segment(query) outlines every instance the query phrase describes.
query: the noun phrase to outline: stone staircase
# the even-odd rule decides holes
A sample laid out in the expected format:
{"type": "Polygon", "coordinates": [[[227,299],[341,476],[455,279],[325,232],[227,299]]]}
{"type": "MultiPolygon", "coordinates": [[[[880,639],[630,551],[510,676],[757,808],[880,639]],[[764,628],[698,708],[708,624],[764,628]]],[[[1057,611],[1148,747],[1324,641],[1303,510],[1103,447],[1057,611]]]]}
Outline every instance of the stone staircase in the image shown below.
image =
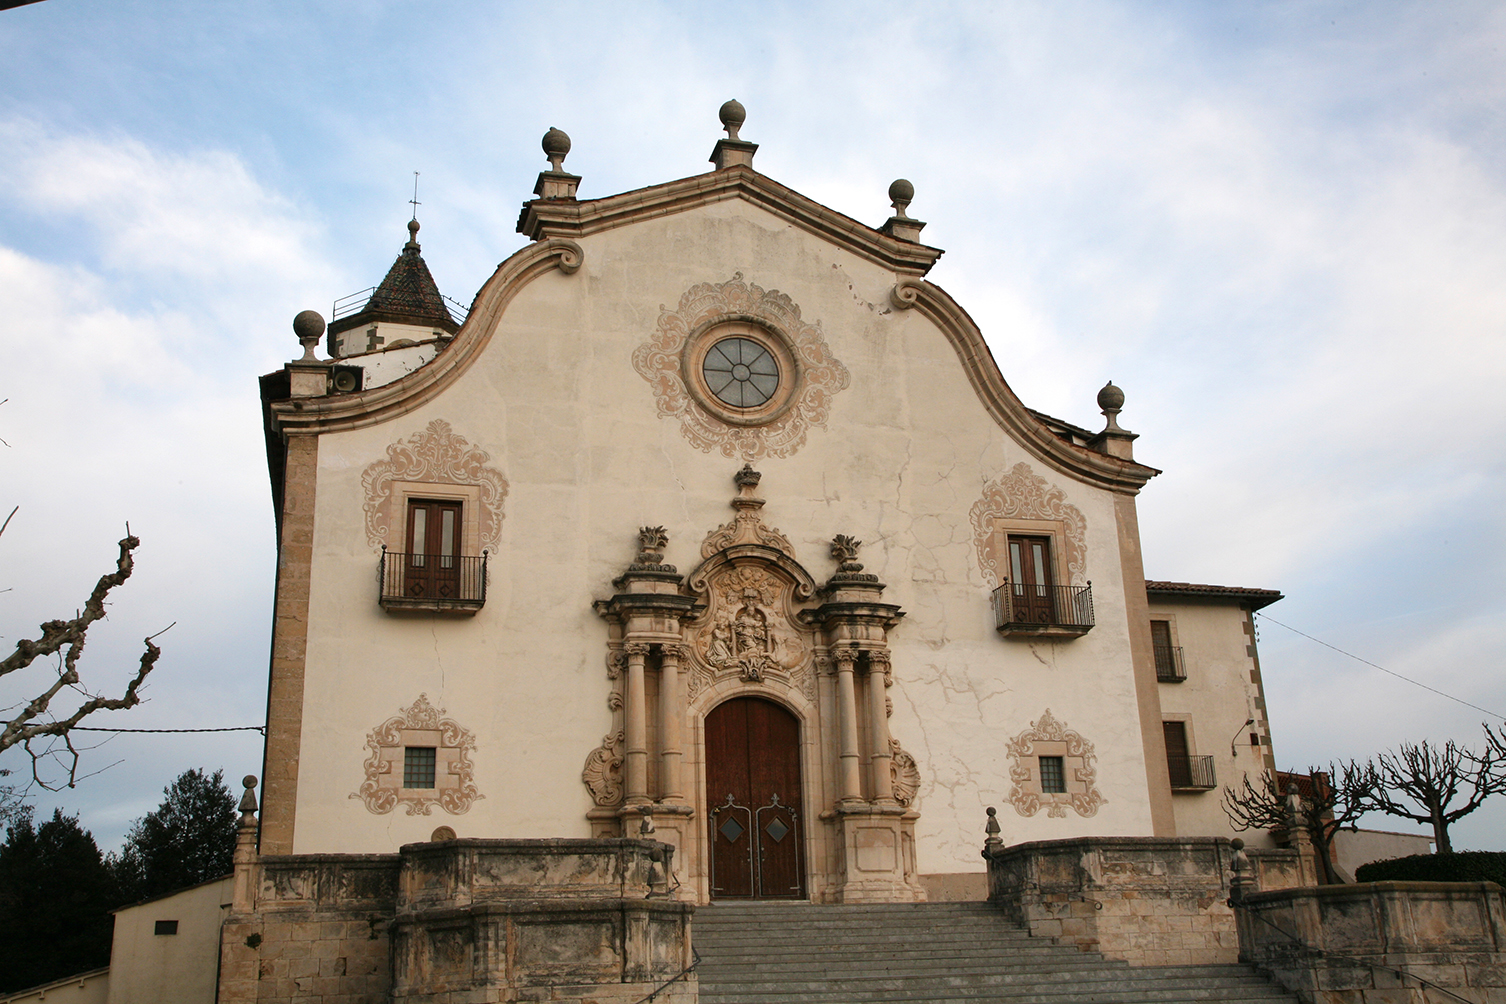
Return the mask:
{"type": "Polygon", "coordinates": [[[698,971],[701,1004],[750,1004],[968,1001],[995,1004],[1086,1004],[1090,1002],[1282,1002],[1292,1004],[1294,998],[1244,965],[1133,967],[1042,938],[1031,938],[986,903],[959,903],[826,906],[785,902],[723,903],[698,908],[693,921],[693,941],[701,959],[698,971]]]}

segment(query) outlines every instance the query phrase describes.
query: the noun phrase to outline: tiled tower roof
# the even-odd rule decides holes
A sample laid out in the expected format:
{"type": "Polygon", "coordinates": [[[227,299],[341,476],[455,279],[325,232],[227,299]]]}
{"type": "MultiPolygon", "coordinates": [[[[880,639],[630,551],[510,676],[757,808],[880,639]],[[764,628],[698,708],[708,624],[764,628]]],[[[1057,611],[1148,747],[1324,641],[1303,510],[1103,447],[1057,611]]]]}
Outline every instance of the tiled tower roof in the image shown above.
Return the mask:
{"type": "Polygon", "coordinates": [[[410,238],[384,278],[361,309],[355,313],[339,318],[329,325],[330,333],[336,333],[376,321],[430,325],[453,334],[459,327],[447,306],[420,252],[421,248],[415,237],[420,226],[415,218],[408,223],[410,238]]]}

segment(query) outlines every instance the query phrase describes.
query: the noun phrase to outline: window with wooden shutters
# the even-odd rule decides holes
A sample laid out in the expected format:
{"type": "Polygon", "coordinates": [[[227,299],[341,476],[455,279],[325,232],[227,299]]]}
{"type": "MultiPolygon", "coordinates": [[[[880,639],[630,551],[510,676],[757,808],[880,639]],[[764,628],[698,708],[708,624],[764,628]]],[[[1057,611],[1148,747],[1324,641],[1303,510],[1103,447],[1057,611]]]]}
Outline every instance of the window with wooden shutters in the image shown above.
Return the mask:
{"type": "Polygon", "coordinates": [[[478,556],[465,554],[464,503],[460,500],[409,497],[406,504],[403,550],[383,552],[381,603],[390,610],[404,608],[472,613],[484,603],[486,552],[478,556]]]}
{"type": "Polygon", "coordinates": [[[1161,682],[1182,682],[1186,679],[1181,648],[1174,645],[1170,622],[1165,620],[1152,620],[1150,624],[1157,678],[1161,682]]]}
{"type": "Polygon", "coordinates": [[[1010,535],[1008,539],[1010,582],[1016,618],[1022,622],[1048,625],[1055,622],[1050,563],[1050,537],[1010,535]]]}
{"type": "Polygon", "coordinates": [[[1216,782],[1212,756],[1196,756],[1191,754],[1187,725],[1186,721],[1163,721],[1163,733],[1167,756],[1170,787],[1175,790],[1209,790],[1216,786],[1216,782]]]}

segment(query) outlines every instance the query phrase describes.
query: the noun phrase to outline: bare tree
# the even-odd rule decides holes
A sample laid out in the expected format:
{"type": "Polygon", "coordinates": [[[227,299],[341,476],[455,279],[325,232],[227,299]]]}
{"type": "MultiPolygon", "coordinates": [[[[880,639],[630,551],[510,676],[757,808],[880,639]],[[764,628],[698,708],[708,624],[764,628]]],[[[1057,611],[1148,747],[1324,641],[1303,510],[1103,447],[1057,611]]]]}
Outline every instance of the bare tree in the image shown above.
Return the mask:
{"type": "Polygon", "coordinates": [[[1279,785],[1274,772],[1262,773],[1259,786],[1252,784],[1247,774],[1240,789],[1224,787],[1223,808],[1235,830],[1290,830],[1295,823],[1305,829],[1318,852],[1324,884],[1336,884],[1342,881],[1333,864],[1332,844],[1338,831],[1346,826],[1352,827],[1367,808],[1369,796],[1375,784],[1374,768],[1368,763],[1330,764],[1327,772],[1310,766],[1305,777],[1307,785],[1297,783],[1303,775],[1286,773],[1287,784],[1279,785]]]}
{"type": "Polygon", "coordinates": [[[1367,807],[1389,815],[1429,824],[1433,827],[1436,853],[1452,853],[1448,830],[1450,825],[1479,807],[1489,797],[1506,791],[1506,737],[1486,727],[1486,744],[1482,753],[1476,753],[1449,740],[1439,747],[1428,742],[1401,745],[1395,753],[1382,753],[1374,760],[1378,782],[1367,807]]]}
{"type": "Polygon", "coordinates": [[[0,662],[0,680],[22,671],[38,660],[57,655],[56,676],[34,698],[0,711],[0,752],[20,744],[32,757],[34,781],[42,787],[57,787],[43,777],[38,764],[50,757],[63,761],[69,787],[77,779],[78,754],[71,732],[84,718],[97,711],[130,708],[140,703],[139,689],[161,654],[151,635],[144,640],[145,648],[135,673],[120,697],[104,697],[81,684],[78,666],[89,628],[106,614],[106,599],[111,591],[125,582],[133,572],[133,552],[141,543],[127,528],[127,536],[120,541],[116,571],[101,576],[81,611],[69,620],[51,620],[40,625],[40,638],[19,640],[13,653],[0,662]],[[83,700],[63,717],[50,713],[52,701],[66,688],[82,694],[83,700]]]}

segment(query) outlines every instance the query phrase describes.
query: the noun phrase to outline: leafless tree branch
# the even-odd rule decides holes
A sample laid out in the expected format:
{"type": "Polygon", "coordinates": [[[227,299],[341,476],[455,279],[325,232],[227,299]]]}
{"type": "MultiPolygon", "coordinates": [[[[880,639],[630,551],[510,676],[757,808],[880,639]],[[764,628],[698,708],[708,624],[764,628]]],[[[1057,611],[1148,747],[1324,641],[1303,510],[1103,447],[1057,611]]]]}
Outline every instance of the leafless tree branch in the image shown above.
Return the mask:
{"type": "Polygon", "coordinates": [[[1386,814],[1433,826],[1436,853],[1450,853],[1452,849],[1447,827],[1477,809],[1490,796],[1506,792],[1506,737],[1485,726],[1486,746],[1479,754],[1448,739],[1441,747],[1425,741],[1418,744],[1402,744],[1395,752],[1380,753],[1375,762],[1378,780],[1369,807],[1386,814]]]}
{"type": "Polygon", "coordinates": [[[38,660],[61,653],[55,680],[9,719],[0,730],[0,752],[21,744],[33,758],[33,774],[39,784],[48,787],[38,775],[37,765],[44,758],[61,759],[66,766],[69,786],[76,782],[78,752],[68,734],[84,718],[98,711],[131,708],[140,702],[139,689],[162,653],[154,640],[161,632],[143,639],[145,647],[135,673],[120,697],[104,697],[80,685],[78,662],[83,652],[89,627],[105,616],[107,596],[130,577],[134,567],[133,552],[141,542],[127,528],[127,536],[120,541],[116,571],[100,577],[83,609],[71,620],[55,620],[42,623],[40,638],[19,640],[13,653],[0,662],[0,678],[20,672],[38,660]],[[72,712],[61,718],[48,714],[53,700],[65,688],[76,690],[86,698],[72,712]],[[62,752],[51,742],[34,745],[38,740],[62,739],[62,752]]]}
{"type": "Polygon", "coordinates": [[[1338,831],[1347,826],[1351,827],[1367,807],[1369,794],[1376,782],[1374,769],[1369,763],[1350,762],[1329,765],[1326,771],[1309,765],[1307,792],[1290,783],[1285,791],[1279,789],[1273,773],[1262,774],[1259,785],[1252,785],[1247,774],[1239,790],[1225,786],[1222,802],[1225,813],[1236,830],[1291,830],[1294,814],[1288,800],[1294,793],[1300,801],[1301,815],[1299,822],[1307,832],[1319,854],[1325,881],[1331,884],[1341,881],[1333,865],[1332,844],[1338,831]]]}

